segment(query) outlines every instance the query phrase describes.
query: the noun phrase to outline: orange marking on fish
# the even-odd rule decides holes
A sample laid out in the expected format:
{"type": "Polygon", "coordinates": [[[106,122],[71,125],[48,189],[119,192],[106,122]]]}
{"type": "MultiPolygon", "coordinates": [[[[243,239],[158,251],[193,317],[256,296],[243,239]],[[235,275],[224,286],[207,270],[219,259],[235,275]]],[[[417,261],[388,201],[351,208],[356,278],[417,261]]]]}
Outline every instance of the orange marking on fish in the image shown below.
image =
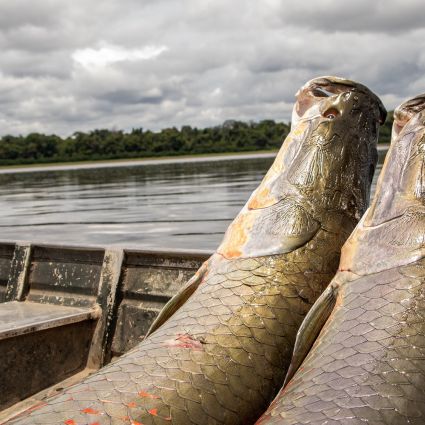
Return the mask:
{"type": "Polygon", "coordinates": [[[65,419],[64,424],[69,425],[77,425],[77,423],[72,419],[67,419],[69,420],[66,420],[65,419]]]}
{"type": "Polygon", "coordinates": [[[131,425],[144,425],[140,422],[131,420],[131,425]]]}
{"type": "Polygon", "coordinates": [[[135,402],[130,402],[125,405],[130,408],[134,408],[138,406],[137,405],[135,402]]]}
{"type": "Polygon", "coordinates": [[[148,413],[154,416],[155,416],[159,417],[164,420],[169,421],[171,420],[171,416],[166,417],[162,417],[158,415],[158,410],[155,408],[148,410],[148,413]]]}
{"type": "Polygon", "coordinates": [[[94,422],[90,424],[88,425],[100,425],[100,423],[98,422],[94,422]]]}
{"type": "Polygon", "coordinates": [[[159,399],[160,397],[156,395],[148,393],[148,392],[143,391],[139,391],[139,393],[138,393],[140,397],[144,397],[154,399],[159,399]]]}
{"type": "Polygon", "coordinates": [[[248,209],[253,210],[270,206],[276,203],[276,198],[272,196],[271,196],[269,187],[265,186],[261,188],[261,185],[260,187],[254,194],[248,205],[248,209]]]}
{"type": "Polygon", "coordinates": [[[245,213],[240,213],[229,227],[226,233],[223,241],[217,251],[220,254],[229,259],[241,257],[242,253],[242,248],[246,243],[248,239],[250,231],[253,225],[255,218],[253,213],[249,214],[245,213]]]}
{"type": "Polygon", "coordinates": [[[95,415],[99,415],[101,414],[98,410],[91,408],[86,408],[80,411],[82,412],[82,413],[95,415]]]}
{"type": "Polygon", "coordinates": [[[237,258],[241,256],[242,254],[243,253],[239,250],[236,249],[232,250],[228,250],[223,254],[226,258],[231,259],[237,258]]]}

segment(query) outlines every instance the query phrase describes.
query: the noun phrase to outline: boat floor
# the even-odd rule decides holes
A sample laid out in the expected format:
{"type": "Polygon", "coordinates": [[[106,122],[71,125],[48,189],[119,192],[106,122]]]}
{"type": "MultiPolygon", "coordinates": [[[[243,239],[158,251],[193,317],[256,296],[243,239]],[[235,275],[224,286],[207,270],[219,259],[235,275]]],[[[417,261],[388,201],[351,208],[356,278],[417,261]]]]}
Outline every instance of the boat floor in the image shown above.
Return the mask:
{"type": "Polygon", "coordinates": [[[0,425],[3,424],[9,420],[26,411],[33,409],[43,403],[46,399],[71,386],[78,383],[88,376],[96,372],[97,370],[87,368],[74,375],[48,388],[47,388],[32,396],[23,400],[0,412],[0,425]]]}

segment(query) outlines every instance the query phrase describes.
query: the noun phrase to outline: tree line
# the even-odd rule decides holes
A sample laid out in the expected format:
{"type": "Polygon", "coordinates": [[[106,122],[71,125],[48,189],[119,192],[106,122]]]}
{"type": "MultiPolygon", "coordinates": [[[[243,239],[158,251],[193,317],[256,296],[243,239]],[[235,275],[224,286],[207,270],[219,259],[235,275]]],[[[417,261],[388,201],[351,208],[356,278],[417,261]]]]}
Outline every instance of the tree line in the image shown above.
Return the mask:
{"type": "MultiPolygon", "coordinates": [[[[32,133],[25,136],[17,136],[7,135],[0,138],[0,165],[82,161],[87,160],[116,159],[212,153],[239,152],[279,149],[283,140],[290,131],[290,124],[271,120],[265,120],[258,122],[247,122],[228,120],[219,126],[200,129],[190,126],[167,128],[157,132],[137,128],[129,132],[101,129],[94,130],[89,132],[76,132],[70,137],[62,138],[56,135],[46,135],[38,133],[32,133]]],[[[390,139],[392,120],[392,114],[390,113],[385,124],[381,127],[380,136],[380,142],[389,143],[390,139]]]]}

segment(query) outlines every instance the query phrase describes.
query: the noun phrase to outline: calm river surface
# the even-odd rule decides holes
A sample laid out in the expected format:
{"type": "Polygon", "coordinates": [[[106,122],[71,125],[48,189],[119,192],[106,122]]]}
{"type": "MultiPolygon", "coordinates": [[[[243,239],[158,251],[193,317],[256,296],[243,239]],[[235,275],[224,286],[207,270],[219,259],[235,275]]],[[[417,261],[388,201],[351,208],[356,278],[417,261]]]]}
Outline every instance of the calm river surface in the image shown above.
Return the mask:
{"type": "MultiPolygon", "coordinates": [[[[35,242],[81,245],[112,245],[136,248],[176,248],[213,250],[217,247],[227,226],[244,204],[272,163],[274,155],[255,154],[249,156],[148,161],[141,163],[92,164],[38,169],[0,169],[0,240],[23,240],[35,242]]],[[[382,163],[384,152],[380,152],[380,164],[375,175],[374,186],[382,163]]]]}

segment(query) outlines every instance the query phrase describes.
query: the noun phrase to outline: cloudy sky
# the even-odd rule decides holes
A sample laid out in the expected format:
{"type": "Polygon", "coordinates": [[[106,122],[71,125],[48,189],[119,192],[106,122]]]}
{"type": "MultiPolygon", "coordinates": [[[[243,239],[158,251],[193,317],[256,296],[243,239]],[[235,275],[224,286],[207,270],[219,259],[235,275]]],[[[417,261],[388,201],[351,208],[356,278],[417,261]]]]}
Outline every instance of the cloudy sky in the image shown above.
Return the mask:
{"type": "Polygon", "coordinates": [[[129,130],[134,127],[156,130],[167,127],[187,124],[200,127],[218,125],[227,119],[250,120],[272,119],[288,121],[295,93],[301,84],[315,76],[332,74],[358,80],[377,92],[390,110],[408,96],[425,92],[425,34],[424,3],[420,0],[289,0],[52,0],[0,0],[0,134],[54,133],[66,136],[78,130],[85,131],[97,128],[115,128],[129,130]]]}

